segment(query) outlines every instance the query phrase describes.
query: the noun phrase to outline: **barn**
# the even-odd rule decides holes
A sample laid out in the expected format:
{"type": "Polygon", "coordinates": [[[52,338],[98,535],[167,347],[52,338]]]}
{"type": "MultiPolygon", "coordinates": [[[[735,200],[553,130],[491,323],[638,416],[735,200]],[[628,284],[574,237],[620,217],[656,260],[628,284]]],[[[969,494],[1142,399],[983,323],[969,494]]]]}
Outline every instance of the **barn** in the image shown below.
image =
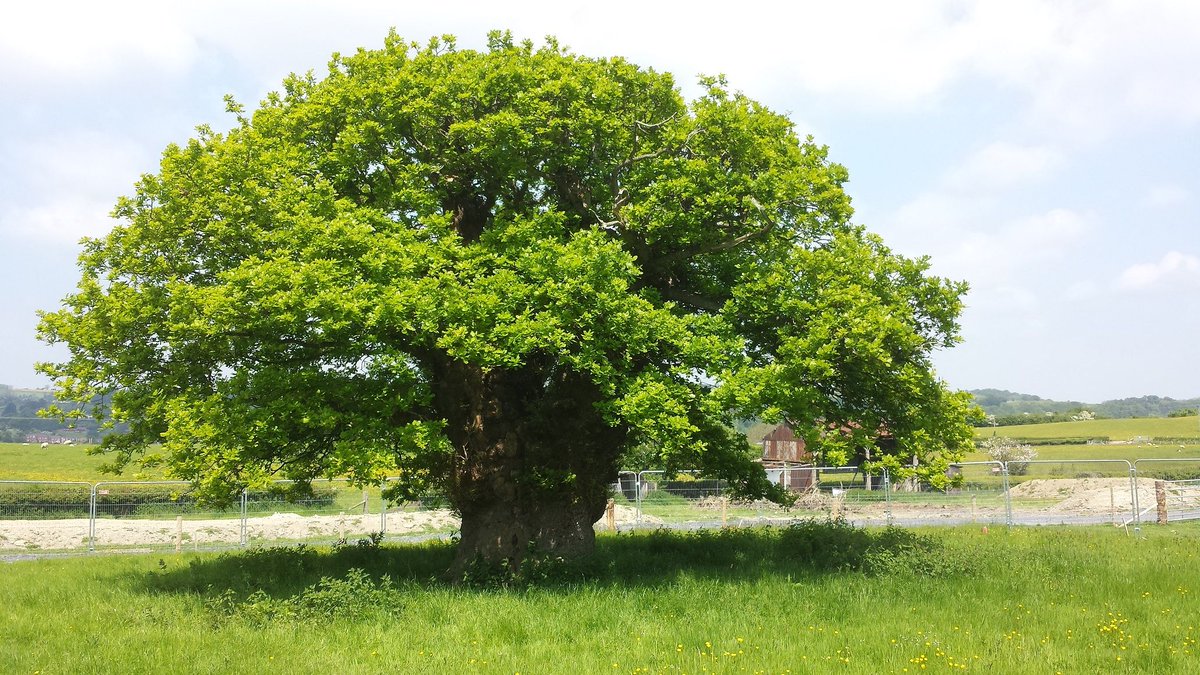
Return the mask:
{"type": "Polygon", "coordinates": [[[761,461],[769,476],[778,477],[778,482],[788,489],[794,491],[805,491],[813,488],[816,477],[813,455],[807,450],[805,440],[797,436],[792,428],[785,424],[780,424],[766,434],[760,443],[763,450],[761,461]]]}

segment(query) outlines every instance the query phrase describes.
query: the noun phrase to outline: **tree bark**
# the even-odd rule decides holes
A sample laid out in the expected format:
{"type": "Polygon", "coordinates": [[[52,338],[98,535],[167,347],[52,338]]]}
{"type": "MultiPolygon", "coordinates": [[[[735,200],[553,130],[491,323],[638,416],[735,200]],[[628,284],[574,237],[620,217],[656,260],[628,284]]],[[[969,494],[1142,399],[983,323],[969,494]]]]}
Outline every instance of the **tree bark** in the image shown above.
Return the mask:
{"type": "Polygon", "coordinates": [[[447,492],[462,518],[457,555],[448,575],[459,580],[470,564],[505,565],[515,574],[531,553],[571,558],[589,554],[595,546],[594,523],[602,516],[611,483],[616,480],[619,454],[627,431],[606,424],[596,407],[602,396],[589,379],[536,362],[517,369],[485,369],[455,361],[441,360],[431,372],[435,406],[447,422],[446,432],[454,451],[447,492]]]}
{"type": "Polygon", "coordinates": [[[449,573],[452,579],[460,579],[468,567],[478,560],[488,565],[505,565],[513,572],[519,572],[528,555],[547,555],[566,558],[577,558],[592,553],[595,543],[594,523],[602,516],[607,497],[607,493],[600,493],[600,499],[587,499],[586,495],[538,501],[523,499],[496,499],[488,502],[465,505],[462,511],[461,537],[455,559],[449,573]]]}

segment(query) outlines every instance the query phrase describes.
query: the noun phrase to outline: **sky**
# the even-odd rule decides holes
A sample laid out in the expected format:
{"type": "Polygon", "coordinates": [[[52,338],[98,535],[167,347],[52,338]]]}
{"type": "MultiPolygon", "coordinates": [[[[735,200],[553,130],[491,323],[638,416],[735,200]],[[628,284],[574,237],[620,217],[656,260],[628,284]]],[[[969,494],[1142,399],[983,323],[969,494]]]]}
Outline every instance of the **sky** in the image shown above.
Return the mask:
{"type": "Polygon", "coordinates": [[[455,34],[461,48],[480,48],[492,28],[537,41],[550,34],[583,56],[623,56],[637,64],[673,73],[685,96],[695,96],[699,75],[725,74],[732,87],[786,115],[848,168],[856,218],[904,256],[929,256],[933,273],[969,282],[960,346],[935,354],[937,373],[955,389],[1000,388],[1057,399],[1091,402],[1149,394],[1182,398],[1200,397],[1200,3],[1193,0],[810,2],[663,3],[639,2],[356,2],[349,1],[49,2],[9,5],[0,29],[0,384],[48,386],[32,363],[64,359],[67,350],[36,341],[37,311],[57,308],[78,280],[79,239],[102,236],[116,223],[106,215],[142,173],[154,172],[164,147],[190,139],[200,123],[222,131],[235,123],[223,110],[226,93],[251,107],[292,72],[323,71],[331,53],[381,47],[389,29],[420,43],[434,35],[455,34]]]}

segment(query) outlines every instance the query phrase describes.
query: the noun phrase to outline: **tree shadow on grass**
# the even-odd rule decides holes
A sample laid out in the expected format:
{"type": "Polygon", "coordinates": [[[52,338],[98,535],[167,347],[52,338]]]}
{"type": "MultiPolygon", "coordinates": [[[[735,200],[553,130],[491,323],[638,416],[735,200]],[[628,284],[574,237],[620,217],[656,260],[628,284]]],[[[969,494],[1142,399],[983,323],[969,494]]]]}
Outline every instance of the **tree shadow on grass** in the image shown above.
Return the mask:
{"type": "Polygon", "coordinates": [[[421,544],[380,546],[368,539],[333,548],[298,546],[256,549],[194,559],[183,565],[160,564],[160,569],[145,575],[142,581],[147,592],[195,594],[207,599],[293,598],[316,591],[350,575],[360,584],[379,583],[386,578],[387,589],[457,587],[467,592],[570,591],[582,586],[662,588],[687,578],[745,581],[777,575],[795,579],[834,574],[889,574],[901,572],[934,577],[970,573],[976,562],[967,549],[947,549],[938,538],[901,529],[863,530],[841,521],[809,521],[787,527],[685,531],[656,530],[600,537],[594,555],[572,562],[545,556],[528,559],[518,575],[502,567],[478,565],[463,579],[448,580],[443,575],[454,557],[454,544],[438,540],[421,544]]]}

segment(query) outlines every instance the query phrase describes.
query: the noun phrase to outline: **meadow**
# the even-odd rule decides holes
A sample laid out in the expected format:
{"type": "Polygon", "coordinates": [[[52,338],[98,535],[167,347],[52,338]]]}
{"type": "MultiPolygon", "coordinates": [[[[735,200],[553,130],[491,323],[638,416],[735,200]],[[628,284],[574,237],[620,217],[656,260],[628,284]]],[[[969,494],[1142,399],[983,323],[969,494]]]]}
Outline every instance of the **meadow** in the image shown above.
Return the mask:
{"type": "MultiPolygon", "coordinates": [[[[120,478],[101,472],[100,467],[110,458],[86,454],[92,446],[80,445],[53,445],[43,448],[36,444],[10,443],[0,443],[0,479],[7,480],[69,481],[95,482],[109,480],[134,480],[136,472],[128,472],[120,478]]],[[[151,480],[161,479],[161,472],[141,472],[136,479],[151,480]]]]}
{"type": "Polygon", "coordinates": [[[1086,420],[1067,422],[976,428],[976,437],[980,438],[995,435],[1027,439],[1084,438],[1107,437],[1114,441],[1132,440],[1136,438],[1193,438],[1200,441],[1200,418],[1192,416],[1172,418],[1131,418],[1086,420]]]}
{"type": "Polygon", "coordinates": [[[843,524],[810,522],[786,529],[713,530],[687,533],[655,532],[600,536],[597,554],[578,565],[542,560],[520,581],[498,573],[453,586],[439,577],[453,555],[449,543],[381,547],[368,540],[334,549],[297,547],[213,554],[95,556],[0,563],[0,671],[17,673],[208,672],[338,673],[791,673],[820,672],[1159,673],[1196,671],[1200,611],[1195,601],[1200,527],[1148,527],[1140,540],[1114,528],[955,528],[860,530],[843,524]]]}

